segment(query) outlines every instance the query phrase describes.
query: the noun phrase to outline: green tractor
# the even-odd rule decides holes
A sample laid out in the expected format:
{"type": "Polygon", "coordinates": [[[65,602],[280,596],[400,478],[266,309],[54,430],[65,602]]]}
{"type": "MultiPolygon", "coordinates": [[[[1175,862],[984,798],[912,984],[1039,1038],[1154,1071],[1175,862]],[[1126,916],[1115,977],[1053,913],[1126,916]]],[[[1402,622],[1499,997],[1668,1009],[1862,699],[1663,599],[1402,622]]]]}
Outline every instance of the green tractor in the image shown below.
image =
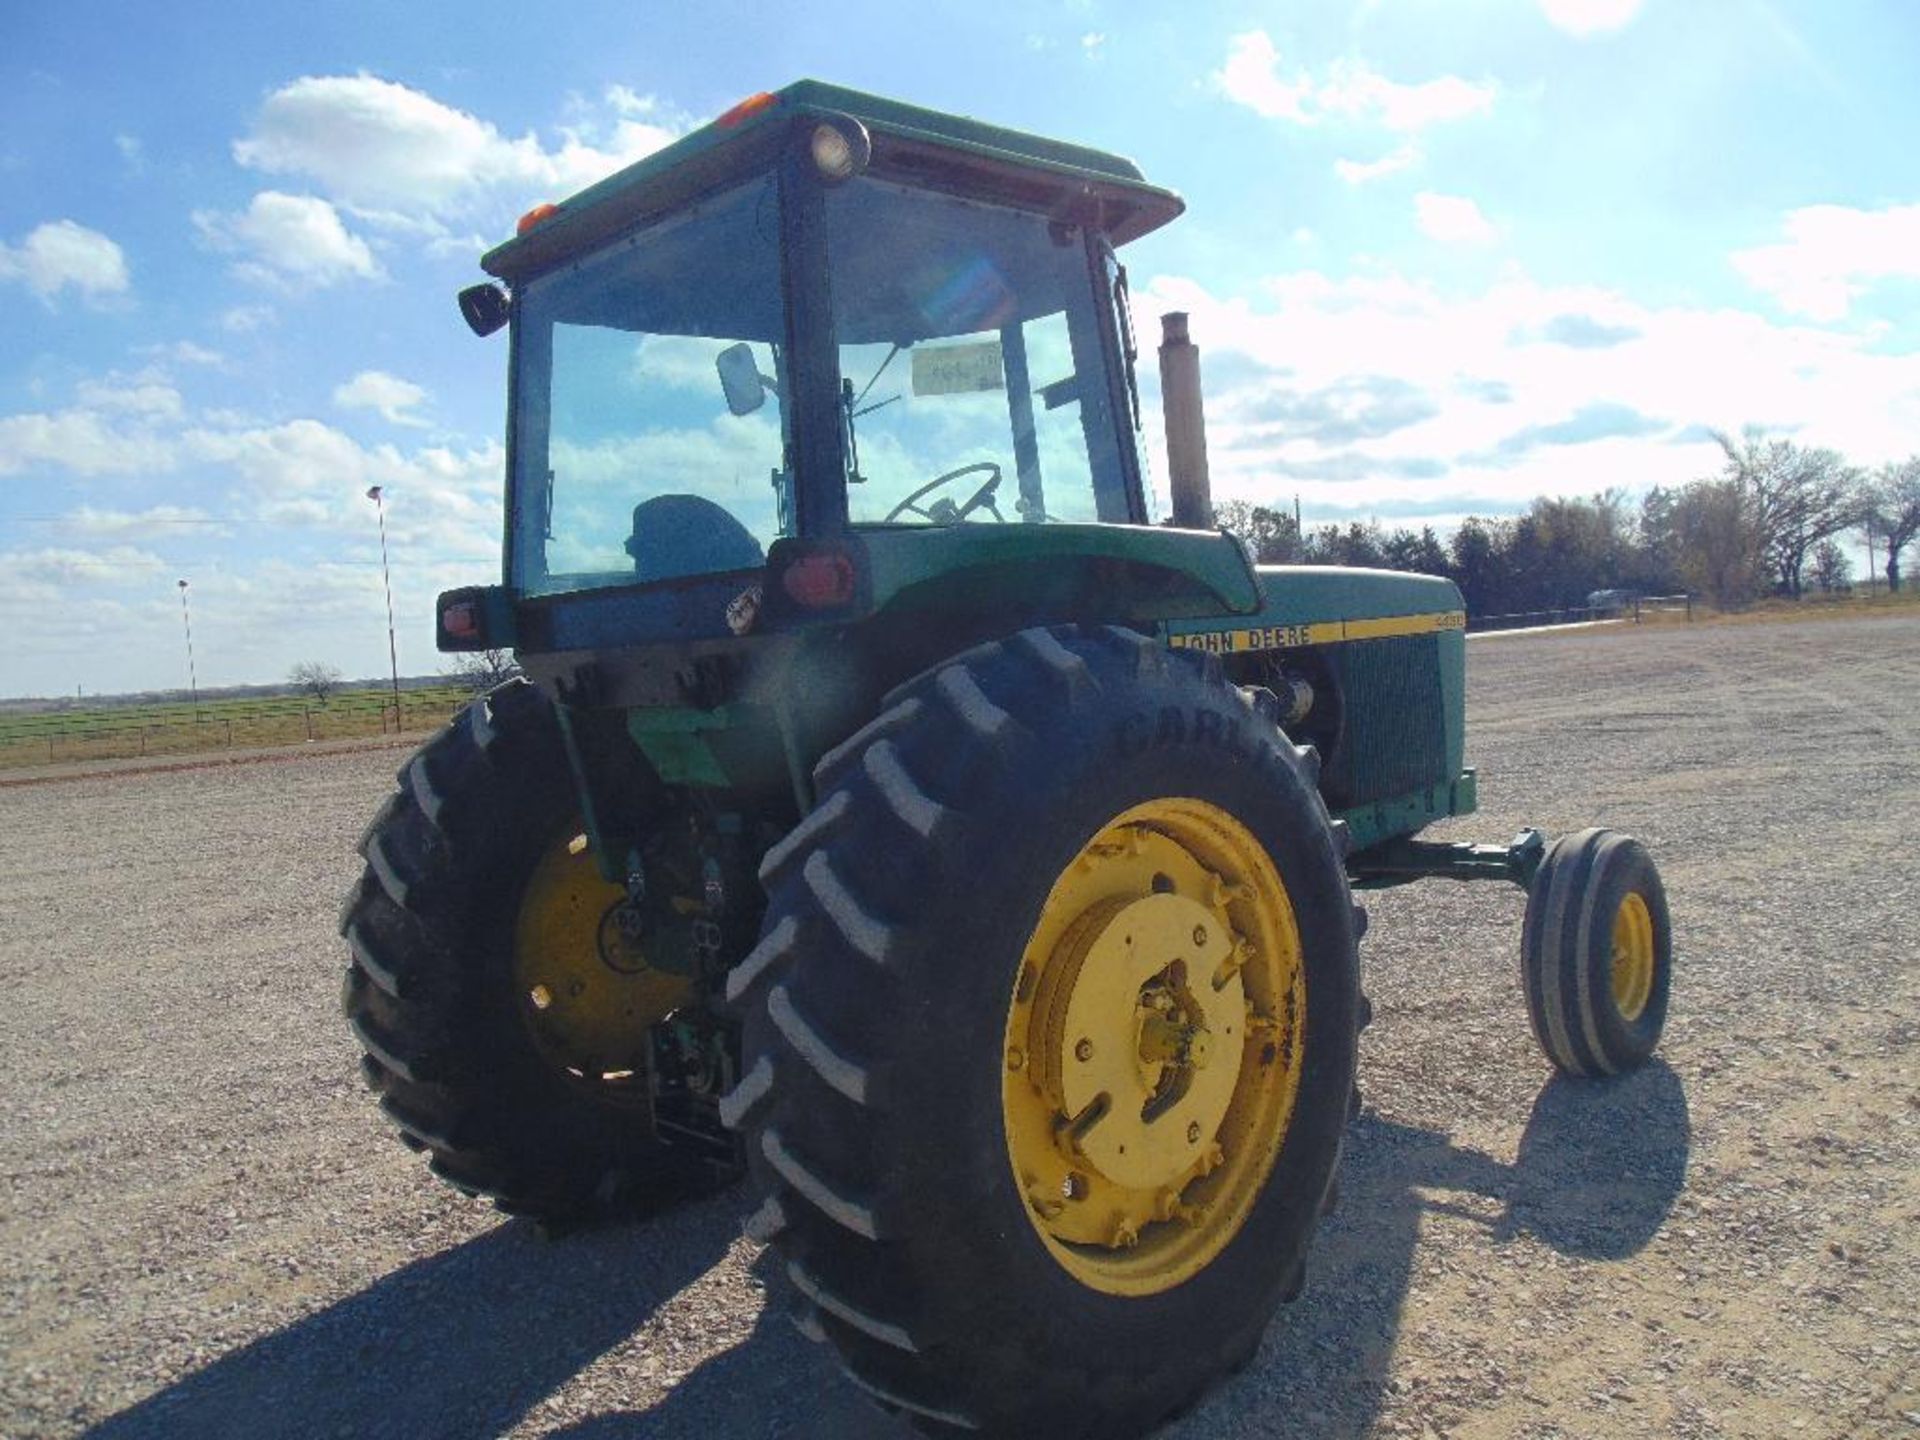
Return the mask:
{"type": "Polygon", "coordinates": [[[1432,876],[1510,880],[1528,891],[1521,971],[1535,1035],[1563,1072],[1622,1072],[1652,1052],[1667,1008],[1671,938],[1660,879],[1639,843],[1604,830],[1490,846],[1419,841],[1423,826],[1475,808],[1475,773],[1463,765],[1464,613],[1447,580],[1358,570],[1255,567],[1234,537],[1211,529],[1195,352],[1173,315],[1161,351],[1175,523],[1151,522],[1134,329],[1117,248],[1178,216],[1183,203],[1117,157],[809,81],[751,101],[563,204],[531,211],[460,304],[476,333],[511,327],[504,582],[440,597],[441,649],[512,648],[524,669],[413,754],[361,844],[367,867],[345,906],[346,1010],[385,1113],[444,1180],[546,1220],[657,1208],[747,1172],[758,1195],[748,1232],[779,1247],[800,1329],[833,1345],[853,1382],[929,1431],[1118,1436],[1142,1433],[1252,1355],[1277,1305],[1300,1289],[1310,1235],[1333,1194],[1365,1020],[1354,891],[1432,876]]]}

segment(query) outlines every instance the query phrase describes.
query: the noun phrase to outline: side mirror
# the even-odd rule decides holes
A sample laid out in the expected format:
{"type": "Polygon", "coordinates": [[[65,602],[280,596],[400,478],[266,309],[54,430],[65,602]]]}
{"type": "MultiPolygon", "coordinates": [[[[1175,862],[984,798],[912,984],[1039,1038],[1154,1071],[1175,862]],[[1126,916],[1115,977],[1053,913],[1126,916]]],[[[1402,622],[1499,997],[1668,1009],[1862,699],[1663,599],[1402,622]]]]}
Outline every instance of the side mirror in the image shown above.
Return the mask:
{"type": "Polygon", "coordinates": [[[511,315],[511,301],[504,288],[495,283],[486,283],[466,288],[459,293],[458,300],[461,315],[476,336],[484,337],[496,332],[507,324],[511,315]]]}
{"type": "Polygon", "coordinates": [[[772,385],[760,373],[749,345],[743,342],[726,347],[717,354],[715,364],[729,411],[736,417],[754,413],[764,404],[766,391],[772,385]]]}

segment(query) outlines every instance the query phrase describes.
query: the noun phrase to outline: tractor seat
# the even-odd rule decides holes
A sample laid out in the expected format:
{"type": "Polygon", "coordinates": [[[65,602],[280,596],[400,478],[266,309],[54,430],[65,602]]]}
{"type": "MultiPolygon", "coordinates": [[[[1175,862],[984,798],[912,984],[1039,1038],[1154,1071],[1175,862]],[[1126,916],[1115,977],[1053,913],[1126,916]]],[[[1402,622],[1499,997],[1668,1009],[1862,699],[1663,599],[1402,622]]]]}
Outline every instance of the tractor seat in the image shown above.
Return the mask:
{"type": "Polygon", "coordinates": [[[637,580],[650,581],[762,567],[765,552],[749,530],[722,506],[692,494],[668,494],[644,501],[632,510],[632,533],[623,547],[634,561],[637,580]]]}

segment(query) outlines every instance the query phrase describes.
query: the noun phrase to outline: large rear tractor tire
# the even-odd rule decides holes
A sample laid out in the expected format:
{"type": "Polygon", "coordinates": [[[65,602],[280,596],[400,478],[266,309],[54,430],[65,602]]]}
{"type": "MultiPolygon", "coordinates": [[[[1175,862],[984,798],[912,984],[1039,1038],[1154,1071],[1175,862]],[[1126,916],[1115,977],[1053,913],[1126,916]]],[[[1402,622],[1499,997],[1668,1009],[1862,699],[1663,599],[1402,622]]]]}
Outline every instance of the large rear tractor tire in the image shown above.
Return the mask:
{"type": "Polygon", "coordinates": [[[559,729],[550,705],[534,686],[516,679],[477,700],[411,758],[359,845],[367,866],[342,907],[341,928],[350,950],[342,1007],[364,1050],[363,1073],[407,1145],[428,1155],[432,1170],[465,1192],[491,1195],[503,1209],[554,1220],[654,1207],[712,1182],[713,1167],[663,1145],[653,1134],[645,1080],[648,1028],[689,997],[687,978],[648,967],[642,949],[623,943],[608,919],[624,892],[602,880],[582,843],[559,729]]]}
{"type": "Polygon", "coordinates": [[[1672,977],[1671,927],[1664,889],[1653,860],[1638,840],[1607,829],[1589,829],[1560,837],[1547,849],[1529,890],[1522,939],[1521,972],[1531,1025],[1541,1049],[1560,1070],[1575,1078],[1611,1075],[1635,1069],[1653,1054],[1665,1022],[1672,977]]]}
{"type": "Polygon", "coordinates": [[[1299,1289],[1309,1239],[1330,1192],[1352,1095],[1359,1005],[1355,912],[1342,866],[1344,832],[1331,823],[1315,788],[1313,752],[1295,747],[1209,660],[1122,630],[1033,630],[970,651],[893,692],[879,717],[818,764],[818,805],[762,865],[771,902],[761,943],[729,977],[728,998],[746,1010],[742,1081],[721,1109],[746,1136],[750,1168],[766,1198],[748,1229],[779,1244],[798,1295],[802,1331],[832,1341],[853,1381],[930,1433],[1121,1437],[1145,1432],[1251,1356],[1276,1306],[1299,1289]]]}

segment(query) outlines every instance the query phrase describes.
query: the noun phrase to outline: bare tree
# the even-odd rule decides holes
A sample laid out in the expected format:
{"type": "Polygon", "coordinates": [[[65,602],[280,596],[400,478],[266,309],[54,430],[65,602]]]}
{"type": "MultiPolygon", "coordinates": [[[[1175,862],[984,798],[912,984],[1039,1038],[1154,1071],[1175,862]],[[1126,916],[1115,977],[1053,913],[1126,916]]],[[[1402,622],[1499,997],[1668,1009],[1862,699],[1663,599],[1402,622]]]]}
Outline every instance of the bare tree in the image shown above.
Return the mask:
{"type": "Polygon", "coordinates": [[[1295,564],[1302,559],[1302,538],[1293,516],[1280,508],[1254,505],[1242,500],[1229,500],[1217,504],[1214,509],[1215,523],[1245,541],[1259,564],[1295,564]]]}
{"type": "Polygon", "coordinates": [[[511,650],[496,648],[458,654],[445,672],[476,694],[483,694],[521,673],[521,668],[515,659],[511,650]]]}
{"type": "Polygon", "coordinates": [[[1698,480],[1687,485],[1674,501],[1672,520],[1679,575],[1690,590],[1708,594],[1721,607],[1735,607],[1749,602],[1757,591],[1760,568],[1754,531],[1741,487],[1732,480],[1698,480]]]}
{"type": "Polygon", "coordinates": [[[1829,536],[1821,541],[1813,548],[1811,559],[1813,581],[1824,594],[1850,589],[1852,562],[1838,542],[1829,536]]]}
{"type": "Polygon", "coordinates": [[[1885,465],[1867,489],[1866,503],[1863,508],[1862,524],[1886,543],[1885,571],[1890,592],[1898,593],[1901,583],[1901,551],[1920,534],[1920,455],[1896,464],[1885,465]]]}
{"type": "Polygon", "coordinates": [[[321,661],[306,661],[295,664],[289,672],[289,682],[295,687],[310,694],[323,705],[327,703],[332,693],[339,688],[342,678],[340,670],[336,667],[321,661]]]}
{"type": "Polygon", "coordinates": [[[1779,589],[1796,598],[1802,593],[1804,564],[1814,545],[1859,523],[1862,472],[1848,466],[1838,451],[1801,447],[1786,439],[1768,440],[1763,429],[1749,425],[1737,442],[1723,432],[1714,436],[1728,457],[1723,476],[1738,486],[1760,560],[1779,589]]]}

